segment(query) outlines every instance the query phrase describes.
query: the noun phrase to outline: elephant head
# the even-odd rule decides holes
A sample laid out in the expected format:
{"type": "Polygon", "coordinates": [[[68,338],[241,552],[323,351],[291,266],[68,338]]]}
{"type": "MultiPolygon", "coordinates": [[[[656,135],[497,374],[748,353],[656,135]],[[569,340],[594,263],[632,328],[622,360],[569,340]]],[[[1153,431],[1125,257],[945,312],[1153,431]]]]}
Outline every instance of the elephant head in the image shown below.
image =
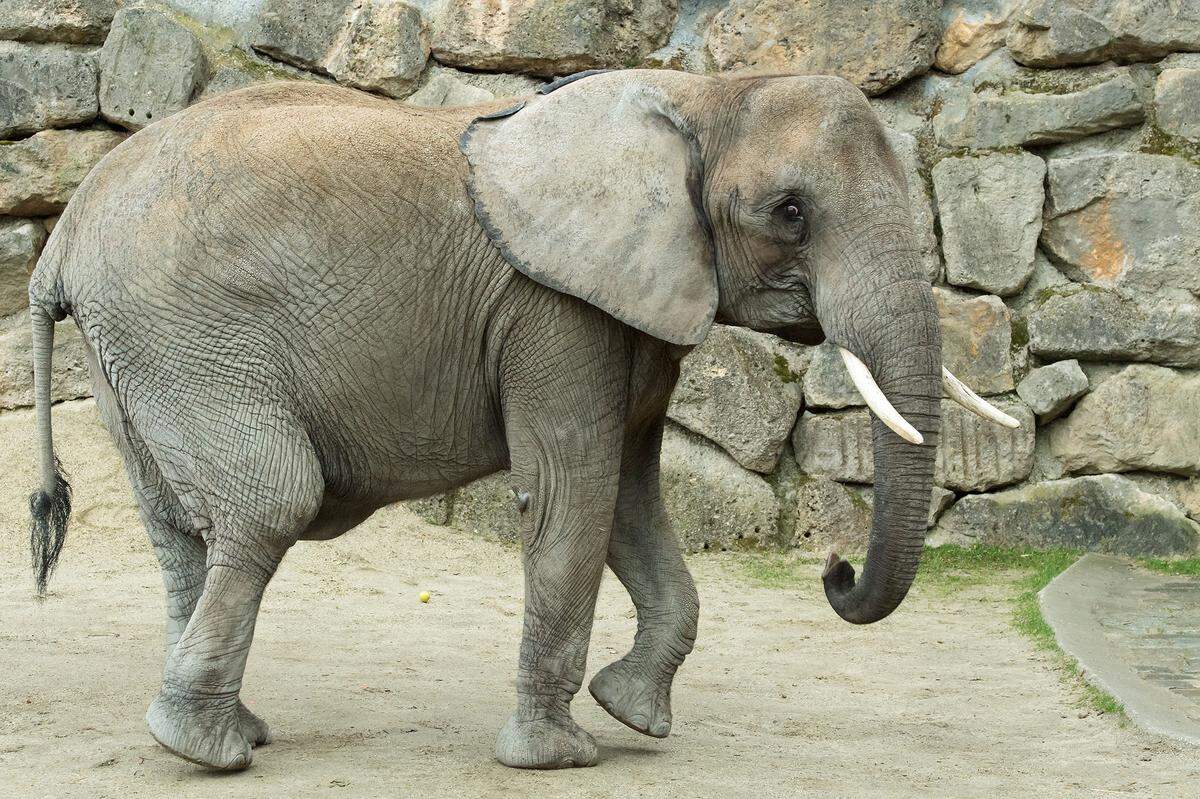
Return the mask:
{"type": "MultiPolygon", "coordinates": [[[[875,480],[874,515],[864,573],[858,582],[851,564],[831,554],[823,577],[826,595],[836,612],[851,623],[869,623],[884,618],[899,605],[912,583],[922,551],[933,476],[943,380],[939,319],[929,282],[922,272],[903,173],[886,140],[884,130],[861,91],[836,77],[704,77],[664,71],[629,70],[592,75],[567,82],[508,111],[477,119],[460,142],[471,166],[470,187],[477,216],[513,267],[547,286],[584,299],[638,330],[676,344],[697,345],[714,320],[774,333],[805,344],[829,340],[839,347],[854,382],[873,413],[875,480]]],[[[1016,424],[953,381],[951,395],[1004,423],[1016,424]]]]}

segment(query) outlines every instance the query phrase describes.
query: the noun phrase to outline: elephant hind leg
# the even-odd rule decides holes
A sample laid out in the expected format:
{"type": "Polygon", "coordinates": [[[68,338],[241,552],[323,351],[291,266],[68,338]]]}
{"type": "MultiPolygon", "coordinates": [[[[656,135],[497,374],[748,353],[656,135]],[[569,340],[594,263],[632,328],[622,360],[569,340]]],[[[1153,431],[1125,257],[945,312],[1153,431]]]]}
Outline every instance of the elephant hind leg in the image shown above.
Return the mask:
{"type": "MultiPolygon", "coordinates": [[[[131,423],[104,376],[100,372],[89,348],[89,357],[94,378],[94,391],[100,416],[121,454],[143,524],[161,568],[166,598],[166,626],[165,655],[170,657],[189,622],[203,591],[207,574],[207,548],[169,482],[165,479],[150,448],[131,423]]],[[[268,725],[239,701],[238,715],[242,732],[253,746],[267,745],[272,739],[268,725]]]]}
{"type": "Polygon", "coordinates": [[[216,416],[225,421],[219,429],[177,431],[188,445],[186,462],[173,461],[164,470],[192,492],[183,502],[191,515],[205,514],[200,533],[206,545],[203,585],[185,626],[167,658],[162,687],[146,715],[152,734],[169,751],[192,762],[219,769],[240,769],[250,765],[252,746],[269,741],[269,731],[240,701],[242,681],[263,592],[288,548],[308,526],[320,507],[324,486],[316,456],[306,435],[285,412],[267,408],[243,409],[216,416]],[[203,508],[194,506],[199,495],[203,508]]]}

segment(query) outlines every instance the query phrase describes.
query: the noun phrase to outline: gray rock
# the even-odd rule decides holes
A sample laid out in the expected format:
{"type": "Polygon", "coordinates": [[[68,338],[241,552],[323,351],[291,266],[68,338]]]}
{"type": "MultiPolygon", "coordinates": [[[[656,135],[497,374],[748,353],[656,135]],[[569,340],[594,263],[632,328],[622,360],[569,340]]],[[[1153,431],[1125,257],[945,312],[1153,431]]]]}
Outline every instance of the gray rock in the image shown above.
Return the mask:
{"type": "Polygon", "coordinates": [[[1060,359],[1145,361],[1175,366],[1200,366],[1200,304],[1193,295],[1181,291],[1165,292],[1160,296],[1143,296],[1093,285],[1074,284],[1045,290],[1027,310],[1026,321],[1031,352],[1046,360],[1060,359]]]}
{"type": "Polygon", "coordinates": [[[774,470],[802,403],[802,376],[807,363],[802,350],[775,337],[741,328],[713,325],[706,341],[683,360],[679,379],[669,405],[668,414],[670,418],[719,445],[744,467],[765,473],[774,470]]]}
{"type": "Polygon", "coordinates": [[[1017,393],[1043,423],[1051,421],[1061,415],[1080,397],[1087,393],[1089,386],[1088,378],[1079,365],[1078,360],[1063,360],[1033,370],[1017,385],[1017,393]]]}
{"type": "Polygon", "coordinates": [[[1032,471],[1035,442],[1035,419],[1033,413],[1022,403],[1014,399],[996,398],[991,403],[1020,421],[1021,428],[1009,429],[983,419],[954,402],[946,400],[942,401],[942,419],[935,473],[935,484],[958,491],[984,491],[1024,480],[1032,471]]]}
{"type": "Polygon", "coordinates": [[[965,496],[941,517],[932,537],[938,543],[1082,549],[1138,556],[1194,555],[1200,545],[1200,527],[1168,501],[1140,490],[1134,482],[1118,475],[1106,474],[1038,483],[992,494],[965,496]]]}
{"type": "Polygon", "coordinates": [[[1154,494],[1170,502],[1194,521],[1200,521],[1200,478],[1188,478],[1140,472],[1134,472],[1123,475],[1127,478],[1135,482],[1142,491],[1154,494]]]}
{"type": "Polygon", "coordinates": [[[943,72],[954,74],[962,73],[988,55],[1004,46],[1008,32],[1010,19],[1020,0],[947,0],[942,9],[943,33],[935,55],[934,66],[943,72]]]}
{"type": "Polygon", "coordinates": [[[887,127],[898,132],[908,133],[919,138],[927,131],[934,108],[940,106],[946,93],[960,90],[957,79],[935,72],[930,72],[894,88],[883,95],[872,97],[869,101],[876,113],[887,127]]]}
{"type": "MultiPolygon", "coordinates": [[[[510,543],[519,543],[521,539],[521,518],[511,491],[510,475],[506,470],[483,478],[454,491],[449,498],[449,524],[458,529],[498,539],[510,543]]],[[[436,508],[426,505],[424,510],[431,515],[427,518],[435,518],[436,508]]]]}
{"type": "MultiPolygon", "coordinates": [[[[1137,294],[1178,288],[1200,295],[1200,272],[1195,265],[1200,246],[1200,167],[1182,158],[1138,153],[1108,153],[1050,160],[1048,170],[1046,215],[1041,244],[1063,273],[1077,281],[1128,289],[1137,294]]],[[[1200,93],[1194,98],[1200,106],[1200,93]]]]}
{"type": "Polygon", "coordinates": [[[826,342],[812,348],[809,365],[803,376],[804,398],[804,406],[816,409],[841,409],[865,404],[861,396],[851,381],[836,345],[826,342]]]}
{"type": "Polygon", "coordinates": [[[404,98],[415,89],[429,57],[430,35],[419,8],[398,0],[344,0],[315,4],[297,0],[264,0],[249,41],[254,49],[295,66],[329,75],[348,85],[398,98],[404,98]]]}
{"type": "Polygon", "coordinates": [[[932,173],[942,225],[942,246],[945,258],[947,283],[1005,296],[1019,292],[1032,273],[1037,242],[1041,227],[1046,165],[1038,156],[1023,152],[1018,154],[993,154],[984,156],[944,158],[937,163],[932,173]]]}
{"type": "Polygon", "coordinates": [[[714,17],[708,32],[708,47],[719,70],[750,68],[763,71],[808,74],[836,74],[851,81],[869,95],[875,95],[928,70],[941,37],[940,0],[882,0],[869,4],[850,4],[827,0],[813,0],[797,3],[780,0],[734,0],[714,17]]]}
{"type": "Polygon", "coordinates": [[[0,39],[33,42],[59,42],[73,44],[99,44],[103,42],[116,9],[116,0],[9,0],[0,4],[0,39]]]}
{"type": "Polygon", "coordinates": [[[1137,364],[1129,366],[1098,385],[1078,403],[1070,415],[1047,429],[1051,451],[1070,473],[1121,472],[1139,470],[1171,473],[1187,476],[1200,475],[1200,415],[1196,411],[1196,400],[1200,393],[1200,374],[1173,370],[1157,366],[1137,364]]]}
{"type": "Polygon", "coordinates": [[[1180,0],[1176,2],[1147,2],[1143,0],[1025,0],[1015,15],[1008,39],[1008,46],[1017,60],[1027,65],[1044,68],[1116,60],[1123,61],[1152,60],[1179,50],[1200,50],[1200,5],[1193,0],[1180,0]]]}
{"type": "Polygon", "coordinates": [[[23,219],[0,219],[0,317],[7,316],[28,307],[28,287],[29,277],[47,237],[47,232],[39,220],[23,219]]]}
{"type": "MultiPolygon", "coordinates": [[[[0,322],[0,410],[32,406],[33,400],[30,321],[27,309],[0,322]]],[[[69,319],[55,326],[51,396],[54,402],[90,396],[92,391],[91,383],[87,368],[84,342],[74,321],[69,319]]]]}
{"type": "Polygon", "coordinates": [[[733,70],[749,68],[758,70],[841,75],[872,95],[877,95],[915,75],[925,72],[932,60],[940,26],[937,17],[939,3],[922,0],[890,0],[860,9],[823,0],[790,5],[773,0],[736,0],[715,16],[708,31],[708,46],[718,70],[733,70]]]}
{"type": "Polygon", "coordinates": [[[23,135],[49,128],[80,124],[92,120],[97,114],[97,73],[92,51],[57,45],[28,44],[0,41],[0,139],[23,135]]]}
{"type": "Polygon", "coordinates": [[[935,287],[934,296],[938,306],[942,333],[944,366],[978,394],[989,395],[1011,391],[1014,387],[1011,358],[1012,332],[1010,312],[998,297],[973,295],[935,287]]]}
{"type": "Polygon", "coordinates": [[[451,510],[454,492],[425,498],[405,501],[403,505],[428,524],[446,526],[451,523],[451,510]]]}
{"type": "Polygon", "coordinates": [[[472,86],[442,71],[427,81],[415,92],[406,99],[409,104],[426,107],[446,107],[463,106],[486,102],[496,97],[490,91],[472,86]]]}
{"type": "Polygon", "coordinates": [[[762,477],[741,467],[724,452],[699,436],[670,424],[664,436],[661,464],[662,491],[669,518],[682,546],[690,552],[708,549],[726,549],[742,546],[763,546],[773,543],[778,537],[779,504],[773,491],[762,477]]]}
{"type": "Polygon", "coordinates": [[[1155,122],[1167,134],[1200,141],[1200,72],[1200,57],[1193,62],[1194,66],[1174,66],[1165,61],[1156,82],[1154,98],[1155,122]]]}
{"type": "Polygon", "coordinates": [[[843,554],[864,552],[868,543],[872,517],[871,506],[861,494],[870,490],[848,486],[825,477],[798,475],[781,495],[781,544],[786,548],[796,548],[820,553],[837,552],[843,554]],[[787,524],[782,521],[786,516],[787,524]]]}
{"type": "Polygon", "coordinates": [[[666,68],[702,74],[712,73],[715,68],[705,43],[705,37],[713,17],[727,5],[728,0],[680,0],[678,17],[667,41],[663,46],[646,56],[642,65],[651,68],[666,68]]]}
{"type": "Polygon", "coordinates": [[[544,76],[563,75],[586,69],[636,66],[650,53],[665,44],[677,18],[678,0],[604,0],[600,2],[527,0],[511,0],[504,5],[504,13],[497,13],[493,6],[473,0],[446,0],[434,15],[432,50],[439,63],[474,70],[507,71],[544,76]]]}
{"type": "Polygon", "coordinates": [[[1022,291],[1017,295],[1007,298],[1006,303],[1013,315],[1015,324],[1024,325],[1025,311],[1054,289],[1070,285],[1071,281],[1054,266],[1040,249],[1035,252],[1034,270],[1022,291]]]}
{"type": "Polygon", "coordinates": [[[431,61],[416,91],[406,99],[408,103],[430,107],[469,105],[497,98],[529,96],[533,94],[543,85],[544,81],[522,75],[499,73],[479,73],[467,72],[441,66],[431,61]]]}
{"type": "Polygon", "coordinates": [[[101,51],[100,60],[100,112],[105,119],[128,129],[137,130],[187,107],[205,75],[205,62],[200,42],[192,32],[163,12],[149,8],[130,8],[119,11],[113,21],[112,30],[101,51]]]}
{"type": "Polygon", "coordinates": [[[889,143],[904,169],[913,223],[917,238],[925,273],[932,284],[940,282],[942,275],[942,260],[936,232],[933,205],[930,189],[922,172],[922,164],[917,139],[911,134],[889,129],[887,135],[889,143]]]}
{"type": "Polygon", "coordinates": [[[110,150],[123,140],[124,134],[108,130],[54,130],[42,132],[17,142],[0,142],[0,173],[5,177],[0,183],[0,214],[17,215],[42,215],[60,212],[74,190],[93,166],[110,150]]]}
{"type": "MultiPolygon", "coordinates": [[[[1008,399],[996,399],[993,403],[1020,421],[1022,426],[1014,431],[983,420],[950,400],[942,401],[942,421],[935,472],[935,484],[962,491],[979,491],[1024,480],[1032,468],[1034,444],[1034,416],[1022,403],[1008,399]]],[[[875,480],[870,419],[866,409],[823,414],[803,413],[794,433],[793,445],[801,471],[808,475],[821,475],[843,482],[870,484],[875,480]]]]}
{"type": "Polygon", "coordinates": [[[985,80],[978,81],[970,91],[952,93],[933,119],[933,129],[938,143],[949,148],[992,149],[1024,145],[1038,145],[1069,141],[1097,133],[1138,123],[1145,117],[1142,86],[1130,71],[1121,71],[1098,83],[1069,91],[1059,91],[1059,87],[1051,85],[1040,91],[991,84],[985,80]]]}

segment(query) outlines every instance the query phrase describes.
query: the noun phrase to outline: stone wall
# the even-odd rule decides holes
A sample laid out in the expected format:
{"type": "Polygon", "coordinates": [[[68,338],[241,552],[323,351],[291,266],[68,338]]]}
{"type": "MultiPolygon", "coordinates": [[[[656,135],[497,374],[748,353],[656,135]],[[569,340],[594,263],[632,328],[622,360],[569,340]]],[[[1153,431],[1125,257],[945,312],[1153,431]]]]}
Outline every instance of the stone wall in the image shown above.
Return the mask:
{"type": "MultiPolygon", "coordinates": [[[[991,426],[946,402],[929,540],[1070,546],[1167,555],[1196,552],[1200,541],[1200,62],[1200,0],[882,0],[860,4],[803,0],[508,0],[502,13],[485,0],[175,0],[169,5],[100,0],[24,0],[0,5],[0,269],[0,410],[31,402],[25,282],[54,221],[86,171],[124,136],[203,97],[280,77],[340,83],[419,105],[455,105],[530,91],[551,77],[586,68],[645,66],[711,73],[741,69],[842,74],[869,94],[907,171],[917,228],[943,320],[946,364],[967,383],[1024,423],[1016,432],[991,426]]],[[[868,415],[830,347],[803,348],[751,331],[718,326],[684,364],[663,453],[664,487],[678,533],[690,550],[744,546],[861,549],[870,519],[872,471],[868,415]]],[[[515,537],[515,514],[503,474],[413,506],[434,521],[515,537]]],[[[56,399],[89,393],[78,334],[64,325],[56,342],[56,399]]]]}

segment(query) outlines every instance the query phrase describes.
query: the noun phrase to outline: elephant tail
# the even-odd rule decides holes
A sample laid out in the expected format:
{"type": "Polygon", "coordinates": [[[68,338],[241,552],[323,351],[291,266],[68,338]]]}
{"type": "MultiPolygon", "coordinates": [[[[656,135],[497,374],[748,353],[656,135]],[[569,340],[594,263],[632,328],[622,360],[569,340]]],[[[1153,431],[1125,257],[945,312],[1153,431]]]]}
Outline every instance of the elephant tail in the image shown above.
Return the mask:
{"type": "MultiPolygon", "coordinates": [[[[35,300],[31,303],[32,345],[36,431],[40,461],[41,486],[30,495],[31,524],[30,529],[30,543],[33,569],[38,596],[44,598],[49,577],[55,568],[64,543],[71,506],[72,491],[53,447],[51,415],[51,388],[53,347],[55,316],[35,300]]],[[[59,320],[66,315],[58,309],[59,320]]]]}

